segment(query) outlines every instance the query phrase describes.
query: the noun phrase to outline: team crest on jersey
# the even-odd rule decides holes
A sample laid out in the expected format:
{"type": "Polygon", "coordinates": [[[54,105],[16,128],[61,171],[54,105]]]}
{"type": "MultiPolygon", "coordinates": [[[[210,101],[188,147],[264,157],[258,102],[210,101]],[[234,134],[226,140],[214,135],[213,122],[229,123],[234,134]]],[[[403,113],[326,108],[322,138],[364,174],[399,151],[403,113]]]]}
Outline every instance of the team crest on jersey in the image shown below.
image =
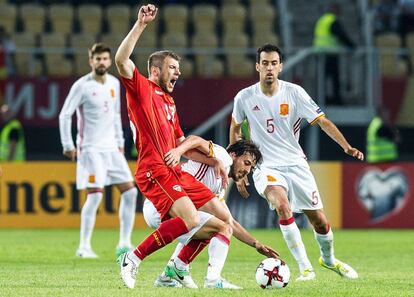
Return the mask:
{"type": "Polygon", "coordinates": [[[289,105],[287,104],[280,104],[280,115],[285,116],[289,114],[289,105]]]}
{"type": "Polygon", "coordinates": [[[267,181],[270,182],[276,182],[277,181],[276,178],[270,175],[267,175],[267,181]]]}
{"type": "Polygon", "coordinates": [[[175,191],[181,192],[182,190],[181,186],[179,185],[174,185],[173,188],[175,191]]]}
{"type": "Polygon", "coordinates": [[[95,183],[96,180],[95,175],[89,175],[88,182],[91,183],[95,183]]]}
{"type": "Polygon", "coordinates": [[[112,98],[115,98],[115,90],[113,89],[111,89],[110,92],[112,98]]]}

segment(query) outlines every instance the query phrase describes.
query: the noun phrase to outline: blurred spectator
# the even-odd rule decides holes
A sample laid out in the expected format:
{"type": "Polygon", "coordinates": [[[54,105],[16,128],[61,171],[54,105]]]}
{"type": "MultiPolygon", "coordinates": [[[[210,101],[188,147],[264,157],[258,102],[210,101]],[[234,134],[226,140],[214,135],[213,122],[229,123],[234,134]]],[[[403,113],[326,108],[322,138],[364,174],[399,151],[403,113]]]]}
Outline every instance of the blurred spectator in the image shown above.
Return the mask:
{"type": "Polygon", "coordinates": [[[5,31],[4,27],[0,26],[0,79],[5,79],[10,75],[14,74],[13,60],[12,55],[16,48],[14,42],[10,39],[9,34],[5,31]]]}
{"type": "Polygon", "coordinates": [[[399,14],[396,0],[381,0],[374,8],[374,30],[375,34],[387,32],[397,32],[398,24],[398,14],[399,14]]]}
{"type": "Polygon", "coordinates": [[[1,118],[2,122],[2,128],[0,134],[0,161],[25,161],[25,143],[23,127],[19,121],[13,117],[12,112],[7,105],[2,105],[0,109],[1,118]]]}
{"type": "Polygon", "coordinates": [[[400,141],[399,132],[394,126],[389,119],[388,112],[385,108],[379,108],[376,116],[372,120],[368,127],[367,134],[367,139],[366,158],[367,162],[372,163],[385,162],[394,161],[398,159],[398,154],[397,145],[400,141]]]}
{"type": "Polygon", "coordinates": [[[414,31],[414,0],[399,0],[398,5],[400,14],[399,19],[399,29],[401,34],[403,47],[407,46],[406,45],[406,35],[410,32],[414,31]]]}
{"type": "MultiPolygon", "coordinates": [[[[414,31],[414,0],[398,0],[399,15],[398,28],[400,34],[401,40],[401,48],[407,48],[407,34],[414,31]]],[[[413,70],[411,64],[410,57],[408,53],[404,53],[401,58],[406,62],[408,70],[408,74],[412,74],[413,70]]]]}
{"type": "MultiPolygon", "coordinates": [[[[336,49],[344,47],[351,49],[355,47],[354,43],[346,33],[342,25],[339,20],[340,12],[340,8],[338,4],[331,4],[329,7],[327,12],[320,17],[316,23],[314,30],[314,35],[313,46],[322,49],[336,49]]],[[[331,86],[332,93],[326,92],[326,105],[342,105],[343,103],[340,95],[339,74],[339,56],[336,52],[331,54],[327,53],[325,56],[325,64],[326,86],[331,86]]]]}

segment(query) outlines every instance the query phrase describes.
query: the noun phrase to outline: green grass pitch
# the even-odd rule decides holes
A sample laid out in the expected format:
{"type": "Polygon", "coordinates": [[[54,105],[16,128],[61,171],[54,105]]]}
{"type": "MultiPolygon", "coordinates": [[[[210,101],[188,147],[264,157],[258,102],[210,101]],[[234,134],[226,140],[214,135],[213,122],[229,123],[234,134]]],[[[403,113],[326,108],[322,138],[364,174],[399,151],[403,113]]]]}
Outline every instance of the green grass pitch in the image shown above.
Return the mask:
{"type": "MultiPolygon", "coordinates": [[[[286,288],[278,290],[263,290],[256,285],[254,277],[256,267],[263,257],[253,249],[233,239],[226,265],[223,271],[223,277],[245,288],[241,291],[231,291],[204,289],[193,290],[183,289],[153,288],[152,284],[157,274],[161,272],[174,247],[172,244],[147,258],[140,267],[135,290],[124,289],[119,276],[119,271],[114,254],[118,236],[118,230],[94,230],[93,247],[100,256],[98,260],[83,260],[75,257],[74,253],[78,243],[79,230],[0,230],[0,296],[157,296],[239,296],[352,296],[414,296],[414,230],[334,230],[336,256],[351,265],[358,271],[360,278],[356,280],[344,280],[332,272],[317,265],[318,249],[311,230],[302,231],[303,238],[318,278],[313,282],[298,283],[294,281],[298,273],[298,268],[286,247],[279,230],[256,230],[252,233],[260,240],[275,247],[290,267],[292,275],[291,281],[286,288]]],[[[207,253],[205,250],[192,265],[192,276],[201,288],[206,270],[207,253]]],[[[136,243],[149,234],[149,230],[136,230],[133,237],[136,243]]]]}

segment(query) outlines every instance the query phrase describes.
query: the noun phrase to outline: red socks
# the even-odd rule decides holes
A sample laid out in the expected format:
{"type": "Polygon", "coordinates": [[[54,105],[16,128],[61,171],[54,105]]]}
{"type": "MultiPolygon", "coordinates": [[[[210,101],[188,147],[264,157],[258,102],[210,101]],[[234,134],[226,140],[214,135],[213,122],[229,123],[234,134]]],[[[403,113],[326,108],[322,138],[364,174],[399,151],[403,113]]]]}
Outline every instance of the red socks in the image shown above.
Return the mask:
{"type": "Polygon", "coordinates": [[[190,264],[203,249],[209,244],[210,240],[191,240],[188,244],[184,246],[180,252],[177,257],[182,261],[187,264],[190,264]]]}
{"type": "MultiPolygon", "coordinates": [[[[210,240],[191,240],[188,244],[184,246],[180,252],[177,257],[182,261],[187,264],[190,264],[203,249],[209,244],[210,240]]],[[[213,236],[213,237],[217,237],[219,239],[224,243],[228,245],[230,244],[230,240],[225,236],[219,233],[218,233],[213,236]]]]}
{"type": "Polygon", "coordinates": [[[134,251],[135,255],[142,260],[147,256],[168,244],[181,235],[186,233],[189,231],[186,226],[185,222],[179,217],[176,217],[163,222],[161,224],[158,228],[143,241],[141,243],[134,251]]]}

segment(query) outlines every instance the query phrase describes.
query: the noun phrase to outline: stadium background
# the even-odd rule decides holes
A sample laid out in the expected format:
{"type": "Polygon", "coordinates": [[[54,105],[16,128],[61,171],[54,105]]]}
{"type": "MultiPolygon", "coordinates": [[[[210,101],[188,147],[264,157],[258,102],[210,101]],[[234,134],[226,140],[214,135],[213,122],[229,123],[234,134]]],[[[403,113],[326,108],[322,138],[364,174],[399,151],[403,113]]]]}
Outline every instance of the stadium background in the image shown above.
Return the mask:
{"type": "MultiPolygon", "coordinates": [[[[414,210],[413,183],[414,99],[414,80],[410,72],[412,65],[400,60],[401,54],[414,52],[414,33],[409,34],[406,48],[401,47],[399,36],[394,32],[374,33],[374,8],[380,1],[340,1],[344,26],[357,46],[354,50],[336,50],[340,60],[340,93],[343,98],[342,105],[326,105],[326,83],[322,57],[325,53],[312,48],[313,26],[330,1],[280,0],[224,0],[220,1],[152,1],[162,8],[156,22],[147,28],[132,59],[144,73],[147,55],[156,49],[165,48],[173,49],[183,56],[182,75],[174,93],[183,128],[186,133],[195,133],[226,146],[232,100],[238,90],[256,81],[257,77],[254,71],[254,56],[256,48],[266,42],[273,42],[281,46],[285,53],[285,69],[282,78],[300,83],[339,127],[353,145],[365,151],[366,129],[375,112],[374,106],[381,104],[389,110],[393,121],[401,131],[400,157],[397,163],[374,165],[355,162],[345,155],[337,145],[316,128],[302,127],[301,142],[309,158],[316,177],[331,221],[335,227],[354,228],[414,228],[414,218],[409,215],[414,210]],[[375,205],[367,203],[372,195],[377,201],[375,205]]],[[[24,164],[3,163],[0,190],[0,228],[53,227],[78,227],[80,208],[85,197],[76,193],[74,186],[74,165],[62,157],[58,127],[58,114],[71,85],[77,78],[90,70],[87,61],[87,49],[95,40],[109,43],[114,52],[135,18],[138,4],[119,0],[115,4],[105,1],[0,1],[0,25],[4,27],[15,47],[11,54],[2,53],[2,67],[7,67],[7,74],[0,78],[1,100],[8,104],[25,127],[27,160],[24,164]]],[[[247,228],[273,227],[277,220],[251,186],[252,198],[243,201],[234,189],[230,190],[228,203],[233,213],[247,228]]],[[[118,192],[107,189],[106,202],[102,204],[97,219],[97,227],[117,227],[118,192]]],[[[127,155],[130,159],[131,138],[125,111],[123,119],[127,155]]],[[[140,213],[142,204],[138,202],[136,227],[144,227],[140,213]]],[[[306,221],[299,217],[303,226],[307,225],[306,221]]],[[[117,74],[113,66],[110,73],[117,74]]]]}

